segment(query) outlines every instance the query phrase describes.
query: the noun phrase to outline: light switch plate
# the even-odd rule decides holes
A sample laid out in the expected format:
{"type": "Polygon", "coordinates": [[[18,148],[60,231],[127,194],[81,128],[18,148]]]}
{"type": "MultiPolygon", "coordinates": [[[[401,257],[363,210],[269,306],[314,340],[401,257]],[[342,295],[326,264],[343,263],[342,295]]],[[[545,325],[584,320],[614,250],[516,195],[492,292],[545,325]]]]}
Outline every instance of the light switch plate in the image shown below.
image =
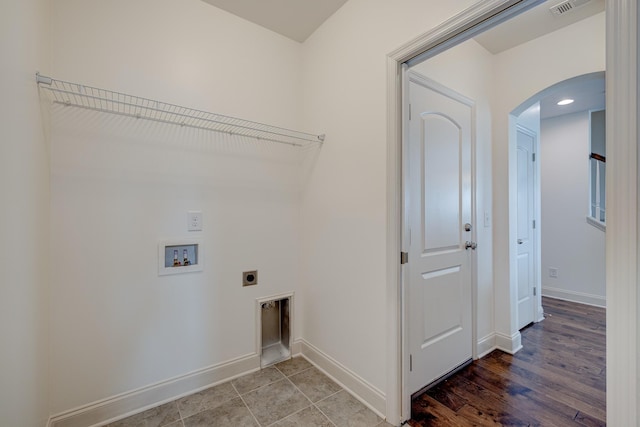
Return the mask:
{"type": "Polygon", "coordinates": [[[187,227],[188,231],[202,231],[202,211],[188,211],[187,220],[188,222],[187,227]]]}

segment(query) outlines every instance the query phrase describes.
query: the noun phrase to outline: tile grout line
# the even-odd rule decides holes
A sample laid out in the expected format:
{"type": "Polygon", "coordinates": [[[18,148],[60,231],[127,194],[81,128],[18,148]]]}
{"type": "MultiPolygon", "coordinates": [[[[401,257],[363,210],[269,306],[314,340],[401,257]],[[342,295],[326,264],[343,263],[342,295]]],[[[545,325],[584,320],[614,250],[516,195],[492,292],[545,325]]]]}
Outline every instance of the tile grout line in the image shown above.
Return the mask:
{"type": "MultiPolygon", "coordinates": [[[[291,381],[290,377],[297,375],[313,368],[313,365],[299,371],[294,372],[289,375],[285,374],[277,365],[273,365],[289,382],[293,387],[305,397],[310,403],[310,405],[284,417],[267,426],[270,427],[307,409],[313,407],[319,410],[314,403],[296,384],[291,381]]],[[[320,411],[331,424],[335,425],[325,414],[320,411]]]]}
{"type": "Polygon", "coordinates": [[[313,406],[313,403],[310,405],[297,411],[282,418],[275,421],[267,426],[265,427],[271,427],[280,422],[294,416],[295,415],[313,406]]]}
{"type": "Polygon", "coordinates": [[[339,390],[314,403],[314,405],[318,411],[324,415],[329,421],[333,426],[337,427],[337,424],[333,422],[333,420],[325,413],[322,410],[317,404],[343,391],[345,391],[341,386],[339,390]]]}
{"type": "MultiPolygon", "coordinates": [[[[292,380],[285,375],[285,377],[291,384],[297,390],[312,404],[297,411],[292,414],[287,415],[287,416],[276,421],[268,426],[269,427],[281,421],[293,416],[298,413],[301,412],[310,407],[316,408],[334,427],[337,427],[336,423],[319,408],[316,404],[317,402],[312,401],[292,380]]],[[[339,388],[341,389],[323,398],[317,401],[320,402],[342,391],[342,387],[339,388]]],[[[290,375],[293,376],[308,370],[312,368],[312,367],[290,375]]]]}
{"type": "MultiPolygon", "coordinates": [[[[333,426],[337,426],[330,417],[319,408],[317,404],[343,391],[348,394],[349,394],[343,387],[338,384],[340,390],[330,394],[321,399],[316,402],[311,401],[302,390],[297,387],[297,385],[290,380],[290,377],[297,375],[317,367],[311,363],[311,366],[309,367],[294,373],[288,376],[278,368],[274,365],[289,381],[293,384],[295,388],[303,394],[311,402],[312,406],[316,408],[333,426]]],[[[384,418],[379,423],[371,427],[378,427],[386,422],[384,418]]],[[[288,418],[292,414],[282,419],[288,418]]]]}
{"type": "MultiPolygon", "coordinates": [[[[290,377],[297,375],[313,368],[313,366],[309,367],[293,373],[287,376],[282,370],[277,367],[277,365],[273,365],[274,368],[283,375],[284,379],[285,379],[309,402],[309,405],[297,411],[275,421],[267,426],[265,427],[270,427],[307,409],[311,407],[315,407],[334,427],[335,425],[325,414],[316,407],[314,403],[296,384],[291,381],[290,377]]],[[[280,380],[269,383],[271,384],[280,381],[280,380]]]]}
{"type": "Polygon", "coordinates": [[[256,417],[247,404],[243,397],[239,392],[233,383],[231,383],[232,386],[238,395],[242,402],[245,406],[257,424],[258,426],[262,426],[256,417]]]}
{"type": "MultiPolygon", "coordinates": [[[[340,386],[340,390],[331,394],[327,396],[322,399],[318,400],[318,402],[314,402],[308,397],[304,393],[300,388],[298,388],[296,384],[291,381],[289,377],[286,377],[293,386],[304,396],[311,402],[311,406],[312,406],[316,409],[335,427],[337,427],[337,425],[330,419],[328,415],[323,412],[316,404],[317,403],[322,401],[340,392],[344,390],[340,386]]],[[[291,376],[296,375],[295,373],[291,376]]]]}
{"type": "MultiPolygon", "coordinates": [[[[297,375],[313,368],[315,367],[312,365],[307,368],[303,369],[299,371],[294,372],[289,375],[286,374],[275,365],[272,366],[275,368],[287,378],[291,377],[292,376],[297,375]]],[[[283,363],[282,361],[281,363],[283,363]]]]}
{"type": "Polygon", "coordinates": [[[180,408],[178,401],[189,397],[223,385],[228,383],[236,393],[236,396],[227,399],[220,402],[218,406],[227,403],[236,398],[240,397],[240,394],[235,387],[231,381],[226,381],[228,382],[223,383],[210,387],[204,389],[199,391],[175,400],[176,405],[183,427],[185,427],[184,423],[185,419],[189,418],[196,415],[213,408],[206,408],[192,414],[186,417],[184,417],[180,408]]]}
{"type": "MultiPolygon", "coordinates": [[[[307,368],[293,374],[289,376],[285,376],[293,385],[296,389],[302,393],[309,401],[311,401],[311,405],[321,413],[329,422],[329,423],[335,427],[337,427],[337,424],[323,411],[316,405],[319,403],[341,392],[341,391],[345,391],[343,387],[338,385],[340,390],[330,394],[321,399],[316,402],[314,402],[306,396],[302,390],[298,388],[296,384],[291,381],[290,377],[294,376],[306,371],[314,368],[316,366],[312,365],[307,368]]],[[[377,425],[373,427],[378,427],[379,424],[375,424],[377,425]]]]}

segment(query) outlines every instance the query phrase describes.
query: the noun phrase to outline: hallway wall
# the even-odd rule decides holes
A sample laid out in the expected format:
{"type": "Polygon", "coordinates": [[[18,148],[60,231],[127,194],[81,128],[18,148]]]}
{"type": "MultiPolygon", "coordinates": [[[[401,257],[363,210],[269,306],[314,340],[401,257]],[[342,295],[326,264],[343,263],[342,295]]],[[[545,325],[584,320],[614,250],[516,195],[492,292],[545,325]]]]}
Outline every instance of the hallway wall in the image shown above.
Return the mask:
{"type": "Polygon", "coordinates": [[[541,144],[540,163],[542,171],[541,177],[542,211],[542,255],[541,274],[543,294],[569,300],[602,306],[606,306],[605,291],[605,233],[586,222],[589,204],[589,163],[590,145],[589,112],[585,111],[541,120],[541,144]],[[553,267],[558,269],[558,278],[549,277],[549,269],[553,267]]]}
{"type": "MultiPolygon", "coordinates": [[[[509,183],[515,183],[515,160],[516,150],[510,146],[509,123],[515,123],[515,117],[510,115],[519,106],[544,89],[556,83],[580,75],[605,70],[605,16],[603,12],[564,28],[498,54],[495,59],[494,91],[497,95],[492,103],[494,136],[493,155],[493,221],[504,226],[494,228],[494,265],[509,266],[508,262],[515,259],[516,253],[515,231],[517,223],[515,215],[509,216],[510,212],[516,212],[516,186],[509,183]]],[[[514,307],[517,296],[515,269],[497,267],[494,271],[496,307],[514,307]]],[[[506,337],[519,337],[515,311],[496,311],[496,332],[506,337]]],[[[511,140],[515,141],[515,135],[511,135],[511,140]]]]}

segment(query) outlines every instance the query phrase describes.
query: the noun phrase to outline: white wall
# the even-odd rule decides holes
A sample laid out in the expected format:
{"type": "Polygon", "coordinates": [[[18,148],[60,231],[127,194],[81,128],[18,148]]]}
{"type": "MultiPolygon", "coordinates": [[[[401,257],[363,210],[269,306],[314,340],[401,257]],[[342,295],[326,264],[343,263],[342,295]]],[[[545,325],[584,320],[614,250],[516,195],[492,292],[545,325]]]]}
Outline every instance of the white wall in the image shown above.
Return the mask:
{"type": "Polygon", "coordinates": [[[515,125],[515,118],[509,115],[528,99],[549,86],[575,76],[605,70],[605,15],[601,13],[572,25],[496,55],[494,89],[496,96],[492,105],[494,137],[493,154],[493,200],[494,224],[503,224],[499,227],[494,227],[494,255],[495,305],[504,309],[496,311],[496,328],[498,333],[511,338],[514,349],[519,345],[515,311],[505,308],[515,307],[516,293],[516,282],[515,269],[504,268],[516,255],[516,248],[515,235],[516,220],[515,147],[510,147],[510,123],[515,125]]]}
{"type": "Polygon", "coordinates": [[[541,150],[540,154],[542,198],[542,294],[605,306],[605,233],[586,222],[589,204],[589,113],[585,111],[547,119],[541,121],[541,150]],[[550,267],[558,268],[558,278],[549,277],[550,267]]]}
{"type": "Polygon", "coordinates": [[[476,270],[477,274],[476,294],[477,300],[477,338],[477,353],[481,354],[495,345],[493,337],[494,328],[493,319],[493,282],[491,212],[491,116],[490,104],[493,73],[493,55],[472,39],[414,66],[414,70],[474,100],[476,119],[476,136],[475,145],[476,157],[474,165],[476,173],[475,209],[474,213],[475,227],[475,234],[478,245],[476,252],[477,258],[476,270]],[[485,211],[490,221],[485,225],[485,211]],[[472,68],[467,64],[473,64],[472,68]]]}
{"type": "Polygon", "coordinates": [[[304,192],[302,201],[303,241],[304,326],[302,335],[304,339],[344,366],[384,396],[386,392],[387,368],[386,358],[387,346],[386,229],[387,225],[386,174],[387,157],[386,132],[386,57],[393,50],[471,5],[473,1],[416,1],[350,0],[304,43],[304,94],[305,128],[323,128],[328,136],[304,192]]]}
{"type": "MultiPolygon", "coordinates": [[[[256,355],[256,298],[297,289],[299,281],[299,153],[289,147],[54,105],[52,117],[51,208],[52,244],[51,352],[51,410],[54,414],[248,355],[256,355]],[[157,270],[157,244],[162,239],[201,237],[204,272],[158,277],[157,270]],[[189,233],[186,229],[187,210],[203,210],[203,232],[189,233]],[[259,285],[242,289],[241,272],[258,268],[259,285]]],[[[54,14],[54,77],[282,126],[299,127],[301,86],[301,45],[228,14],[198,0],[56,0],[54,14]]]]}
{"type": "Polygon", "coordinates": [[[48,336],[47,332],[48,312],[49,175],[47,142],[44,135],[45,120],[41,117],[35,75],[36,70],[49,71],[49,24],[50,2],[46,0],[11,0],[0,3],[0,93],[0,128],[3,132],[0,147],[0,204],[0,335],[2,342],[0,353],[0,424],[8,426],[43,426],[48,416],[48,336]]]}

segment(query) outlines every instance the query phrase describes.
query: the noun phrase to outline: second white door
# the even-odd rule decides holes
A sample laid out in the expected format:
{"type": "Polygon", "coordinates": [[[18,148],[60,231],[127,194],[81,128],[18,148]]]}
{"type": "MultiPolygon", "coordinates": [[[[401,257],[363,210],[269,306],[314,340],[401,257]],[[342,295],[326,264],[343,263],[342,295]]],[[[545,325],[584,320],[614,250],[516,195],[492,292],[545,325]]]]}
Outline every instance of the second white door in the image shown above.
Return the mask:
{"type": "Polygon", "coordinates": [[[534,233],[534,174],[535,148],[536,144],[535,133],[525,128],[518,126],[517,131],[517,174],[518,178],[517,195],[517,250],[518,322],[519,329],[535,321],[535,269],[534,248],[535,244],[534,233]]]}

